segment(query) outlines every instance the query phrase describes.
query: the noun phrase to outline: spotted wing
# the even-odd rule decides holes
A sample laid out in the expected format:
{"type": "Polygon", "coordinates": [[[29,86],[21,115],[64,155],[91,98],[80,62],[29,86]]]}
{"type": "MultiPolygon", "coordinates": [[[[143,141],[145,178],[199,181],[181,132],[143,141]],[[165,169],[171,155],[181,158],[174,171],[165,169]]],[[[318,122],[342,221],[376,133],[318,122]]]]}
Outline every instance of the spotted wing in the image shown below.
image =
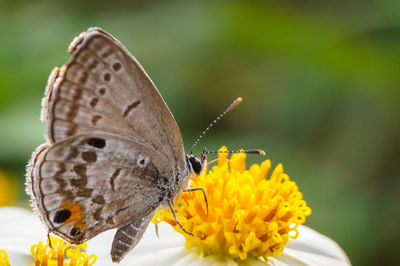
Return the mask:
{"type": "Polygon", "coordinates": [[[48,122],[48,137],[50,145],[77,135],[108,132],[124,136],[133,136],[140,142],[145,143],[166,156],[179,172],[183,172],[185,168],[184,149],[181,134],[173,116],[155,86],[136,59],[129,52],[125,47],[109,34],[98,28],[91,28],[74,39],[68,50],[72,55],[70,61],[60,69],[55,68],[50,76],[46,91],[46,96],[43,101],[42,120],[48,122]]]}
{"type": "Polygon", "coordinates": [[[40,147],[34,156],[28,171],[28,185],[36,207],[43,221],[50,231],[73,243],[81,243],[108,229],[124,226],[137,220],[150,215],[159,205],[165,195],[168,178],[174,174],[168,160],[163,154],[149,146],[134,139],[108,133],[74,136],[52,145],[45,145],[40,147]]]}

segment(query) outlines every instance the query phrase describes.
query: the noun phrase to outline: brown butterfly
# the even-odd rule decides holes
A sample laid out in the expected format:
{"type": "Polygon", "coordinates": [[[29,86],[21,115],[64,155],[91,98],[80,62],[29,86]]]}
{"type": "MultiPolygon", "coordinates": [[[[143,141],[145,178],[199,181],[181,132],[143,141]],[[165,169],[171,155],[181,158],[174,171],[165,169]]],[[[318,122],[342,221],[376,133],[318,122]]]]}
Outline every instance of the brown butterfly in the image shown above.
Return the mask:
{"type": "MultiPolygon", "coordinates": [[[[117,263],[139,242],[157,207],[170,206],[180,192],[188,189],[188,176],[201,174],[206,164],[206,152],[197,156],[191,154],[185,155],[181,134],[175,119],[153,83],[138,62],[125,47],[109,34],[98,28],[91,28],[74,39],[68,50],[72,55],[68,63],[60,68],[55,68],[50,75],[42,105],[42,121],[47,123],[47,141],[34,152],[27,171],[27,187],[32,199],[32,204],[49,231],[74,244],[79,244],[109,229],[118,228],[113,241],[111,251],[112,260],[117,263]]],[[[239,98],[224,113],[234,108],[240,102],[239,98]]],[[[202,190],[201,187],[189,190],[202,190]]]]}

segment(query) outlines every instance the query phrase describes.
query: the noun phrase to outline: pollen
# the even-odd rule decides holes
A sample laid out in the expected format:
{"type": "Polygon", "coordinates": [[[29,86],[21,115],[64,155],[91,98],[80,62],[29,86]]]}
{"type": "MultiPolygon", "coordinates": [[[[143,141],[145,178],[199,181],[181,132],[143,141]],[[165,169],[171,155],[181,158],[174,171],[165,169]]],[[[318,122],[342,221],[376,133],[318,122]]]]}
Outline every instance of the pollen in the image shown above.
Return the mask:
{"type": "MultiPolygon", "coordinates": [[[[311,211],[294,181],[284,172],[282,164],[278,164],[271,172],[271,161],[267,160],[260,164],[254,164],[246,170],[246,154],[242,153],[235,154],[228,160],[228,153],[219,153],[218,164],[201,176],[192,178],[191,188],[202,187],[205,191],[208,199],[209,211],[207,216],[206,205],[202,194],[196,191],[187,193],[183,192],[174,203],[173,207],[180,222],[184,228],[194,235],[184,233],[175,220],[171,212],[167,210],[159,210],[153,219],[153,223],[167,222],[173,226],[174,230],[184,235],[186,242],[186,248],[198,248],[206,255],[213,255],[217,254],[230,257],[236,260],[244,260],[250,257],[268,257],[281,254],[290,238],[295,239],[298,235],[297,227],[305,222],[306,217],[310,215],[311,211]]],[[[227,150],[225,146],[219,150],[227,150]]]]}
{"type": "Polygon", "coordinates": [[[47,240],[47,244],[45,246],[41,241],[37,244],[33,245],[30,250],[31,253],[34,258],[35,265],[43,265],[66,266],[88,266],[92,265],[96,262],[97,258],[95,255],[87,255],[84,251],[88,245],[85,243],[78,245],[71,245],[67,243],[61,239],[51,236],[50,235],[51,245],[49,244],[49,240],[47,240]]]}

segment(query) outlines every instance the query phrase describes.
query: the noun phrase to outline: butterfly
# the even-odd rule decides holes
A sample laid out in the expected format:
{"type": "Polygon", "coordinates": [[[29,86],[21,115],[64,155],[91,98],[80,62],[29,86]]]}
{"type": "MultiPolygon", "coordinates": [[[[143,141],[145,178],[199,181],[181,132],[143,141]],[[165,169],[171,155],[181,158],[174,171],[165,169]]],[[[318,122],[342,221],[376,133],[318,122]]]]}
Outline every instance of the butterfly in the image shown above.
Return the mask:
{"type": "MultiPolygon", "coordinates": [[[[47,124],[47,142],[36,149],[27,168],[27,188],[32,200],[32,205],[49,232],[53,233],[74,244],[82,243],[109,229],[118,228],[115,234],[110,253],[113,261],[118,262],[138,243],[157,208],[165,206],[172,208],[171,204],[181,192],[187,190],[190,176],[201,174],[207,162],[206,151],[199,155],[185,154],[182,137],[178,126],[172,114],[153,83],[140,64],[120,42],[100,28],[91,28],[74,39],[68,50],[72,55],[68,63],[60,68],[55,67],[49,78],[42,103],[42,111],[41,120],[47,124]]],[[[227,109],[231,109],[238,104],[238,100],[227,109]]]]}

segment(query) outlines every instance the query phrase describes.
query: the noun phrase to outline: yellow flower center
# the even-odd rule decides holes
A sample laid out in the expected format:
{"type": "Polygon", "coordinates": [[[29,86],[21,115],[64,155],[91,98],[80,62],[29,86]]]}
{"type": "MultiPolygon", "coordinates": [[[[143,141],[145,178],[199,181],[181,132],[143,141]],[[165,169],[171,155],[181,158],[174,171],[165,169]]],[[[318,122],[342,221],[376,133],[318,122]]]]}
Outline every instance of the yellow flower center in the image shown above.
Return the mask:
{"type": "MultiPolygon", "coordinates": [[[[229,161],[227,153],[220,153],[218,163],[209,172],[192,179],[191,187],[201,187],[205,190],[209,205],[209,214],[207,215],[203,194],[197,191],[188,193],[183,192],[175,202],[173,207],[178,219],[185,229],[191,232],[193,236],[183,232],[175,220],[171,212],[167,210],[159,210],[153,219],[153,223],[157,224],[164,221],[172,225],[174,230],[184,235],[187,248],[198,247],[207,255],[218,254],[236,259],[245,260],[248,256],[265,258],[282,253],[285,246],[290,238],[297,238],[298,234],[297,227],[305,222],[305,217],[311,215],[311,210],[302,198],[302,194],[299,190],[295,182],[290,180],[289,176],[283,172],[283,167],[280,163],[267,178],[271,165],[270,159],[265,161],[260,165],[254,164],[247,171],[245,165],[246,154],[242,153],[234,154],[229,161]]],[[[225,146],[220,150],[226,150],[225,146]]]]}
{"type": "Polygon", "coordinates": [[[52,249],[50,247],[48,239],[46,246],[41,241],[37,244],[32,246],[30,251],[35,261],[35,265],[74,266],[87,266],[92,265],[96,262],[97,258],[95,255],[88,255],[82,250],[86,250],[87,244],[85,243],[78,245],[71,245],[67,243],[61,239],[51,236],[50,235],[52,249]]]}

